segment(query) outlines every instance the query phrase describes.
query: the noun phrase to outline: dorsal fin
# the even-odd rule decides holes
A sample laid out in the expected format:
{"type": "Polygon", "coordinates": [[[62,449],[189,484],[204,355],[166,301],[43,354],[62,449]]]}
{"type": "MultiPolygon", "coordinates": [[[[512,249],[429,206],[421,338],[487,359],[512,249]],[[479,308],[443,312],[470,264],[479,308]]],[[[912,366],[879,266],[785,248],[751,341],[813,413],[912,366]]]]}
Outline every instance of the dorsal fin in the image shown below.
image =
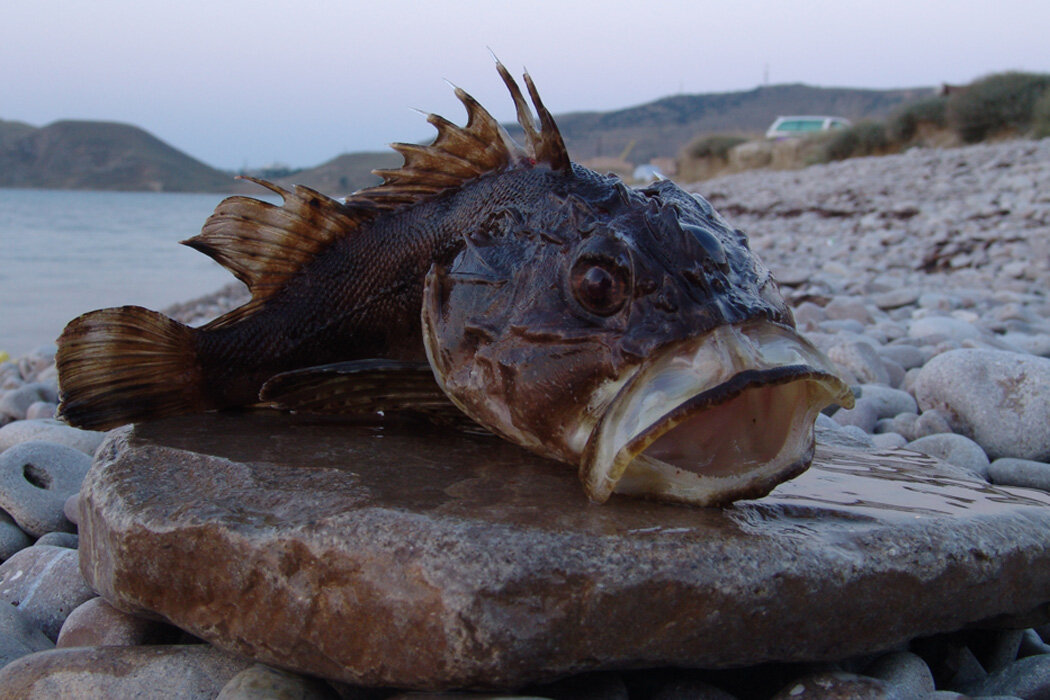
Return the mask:
{"type": "Polygon", "coordinates": [[[222,326],[253,313],[293,275],[336,239],[344,236],[375,216],[379,212],[363,203],[350,207],[304,186],[296,186],[290,191],[268,182],[250,177],[244,177],[280,195],[284,203],[277,205],[245,196],[234,196],[223,200],[205,223],[200,234],[182,242],[213,258],[248,286],[253,298],[249,303],[209,324],[212,328],[222,326]]]}
{"type": "Polygon", "coordinates": [[[224,327],[254,313],[295,274],[335,240],[350,234],[383,213],[406,207],[460,187],[470,180],[514,166],[529,167],[540,162],[556,170],[566,170],[570,166],[568,154],[554,120],[542,103],[528,73],[523,76],[538,117],[538,123],[509,72],[497,60],[497,68],[515,103],[518,120],[525,132],[527,149],[520,147],[490,113],[460,87],[454,93],[467,110],[468,121],[463,128],[433,113],[426,118],[439,132],[431,145],[396,143],[391,146],[405,158],[401,168],[372,171],[383,178],[382,184],[355,192],[342,203],[306,187],[296,185],[292,192],[267,181],[245,177],[282,196],[283,204],[277,205],[242,196],[232,196],[220,203],[199,234],[183,243],[211,256],[250,288],[252,301],[209,323],[208,328],[224,327]]]}

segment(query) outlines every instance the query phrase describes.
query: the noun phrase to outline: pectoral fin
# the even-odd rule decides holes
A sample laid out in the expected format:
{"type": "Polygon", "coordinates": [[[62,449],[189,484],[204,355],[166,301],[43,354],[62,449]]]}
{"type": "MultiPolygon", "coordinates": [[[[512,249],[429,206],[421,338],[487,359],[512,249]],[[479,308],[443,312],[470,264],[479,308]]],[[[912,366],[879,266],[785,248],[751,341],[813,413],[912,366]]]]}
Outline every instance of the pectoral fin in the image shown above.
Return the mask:
{"type": "Polygon", "coordinates": [[[316,366],[279,374],[267,381],[260,393],[260,398],[280,408],[304,412],[349,415],[373,415],[380,412],[416,414],[436,423],[481,429],[448,399],[435,380],[428,363],[377,359],[368,359],[316,366]]]}

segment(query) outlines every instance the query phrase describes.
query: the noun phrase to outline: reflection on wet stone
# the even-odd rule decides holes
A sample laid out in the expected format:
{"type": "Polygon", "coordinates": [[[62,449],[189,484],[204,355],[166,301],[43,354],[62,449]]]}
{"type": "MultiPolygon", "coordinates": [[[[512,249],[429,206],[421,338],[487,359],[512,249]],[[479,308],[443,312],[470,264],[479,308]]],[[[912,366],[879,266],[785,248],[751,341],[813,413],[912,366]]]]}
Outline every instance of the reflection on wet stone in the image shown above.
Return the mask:
{"type": "Polygon", "coordinates": [[[698,509],[615,496],[601,507],[587,502],[573,469],[535,457],[503,441],[439,431],[413,424],[365,425],[262,413],[173,419],[111,434],[85,483],[81,505],[81,565],[92,585],[118,609],[154,612],[215,645],[269,664],[357,684],[425,688],[477,687],[511,688],[590,670],[674,665],[713,668],[777,661],[819,661],[889,649],[907,640],[1003,616],[1025,616],[1042,605],[1050,582],[1050,494],[991,485],[935,459],[902,450],[874,453],[820,445],[813,468],[761,500],[738,502],[724,509],[698,509]]]}

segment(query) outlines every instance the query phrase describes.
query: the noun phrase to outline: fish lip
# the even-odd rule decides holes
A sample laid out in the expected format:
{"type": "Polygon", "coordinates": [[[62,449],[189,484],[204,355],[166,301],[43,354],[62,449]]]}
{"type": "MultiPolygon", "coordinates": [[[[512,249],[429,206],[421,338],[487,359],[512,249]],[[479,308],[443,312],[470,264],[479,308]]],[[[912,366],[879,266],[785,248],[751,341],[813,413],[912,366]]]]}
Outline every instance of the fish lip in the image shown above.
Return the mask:
{"type": "MultiPolygon", "coordinates": [[[[742,498],[763,496],[780,482],[798,475],[808,467],[814,450],[813,427],[818,411],[830,404],[853,406],[853,395],[825,355],[790,327],[763,320],[719,327],[705,334],[675,344],[645,362],[613,398],[591,432],[580,461],[580,477],[591,500],[603,503],[614,492],[706,506],[723,504],[742,498]],[[695,427],[702,433],[706,424],[726,427],[726,440],[736,439],[735,445],[744,445],[745,453],[753,447],[756,458],[768,444],[776,449],[767,461],[754,461],[745,454],[738,472],[734,461],[714,464],[714,473],[705,473],[706,466],[684,469],[645,454],[652,445],[677,428],[695,427]],[[773,417],[759,432],[745,424],[756,406],[761,415],[773,417]],[[721,475],[728,464],[732,472],[721,475]]],[[[723,439],[716,426],[705,436],[717,444],[723,439]]]]}

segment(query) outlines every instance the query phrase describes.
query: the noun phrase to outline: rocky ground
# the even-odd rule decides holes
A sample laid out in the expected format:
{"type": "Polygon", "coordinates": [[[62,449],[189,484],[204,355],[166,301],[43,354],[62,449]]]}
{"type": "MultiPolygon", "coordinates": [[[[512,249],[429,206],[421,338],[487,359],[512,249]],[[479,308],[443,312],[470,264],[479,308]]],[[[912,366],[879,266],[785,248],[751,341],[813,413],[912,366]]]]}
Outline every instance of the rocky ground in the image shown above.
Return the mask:
{"type": "MultiPolygon", "coordinates": [[[[732,223],[750,233],[752,246],[775,272],[805,334],[827,353],[859,391],[856,407],[821,416],[817,426],[821,441],[872,448],[904,447],[944,459],[993,483],[1050,490],[1050,185],[1050,141],[1013,141],[947,150],[914,150],[902,155],[852,160],[790,172],[753,171],[693,185],[732,223]]],[[[102,435],[75,430],[52,421],[56,396],[53,347],[0,365],[0,600],[0,654],[0,681],[36,677],[80,685],[50,686],[53,691],[146,694],[162,686],[181,697],[275,697],[400,697],[398,691],[368,692],[286,674],[224,654],[161,623],[128,615],[109,606],[84,583],[77,566],[76,493],[102,435]]],[[[1043,697],[1050,693],[1049,627],[968,631],[917,640],[881,655],[819,665],[770,665],[737,671],[659,670],[590,674],[549,686],[524,689],[520,695],[556,698],[949,697],[1043,697]]],[[[243,301],[243,289],[234,287],[170,311],[183,320],[199,322],[243,301]]]]}

